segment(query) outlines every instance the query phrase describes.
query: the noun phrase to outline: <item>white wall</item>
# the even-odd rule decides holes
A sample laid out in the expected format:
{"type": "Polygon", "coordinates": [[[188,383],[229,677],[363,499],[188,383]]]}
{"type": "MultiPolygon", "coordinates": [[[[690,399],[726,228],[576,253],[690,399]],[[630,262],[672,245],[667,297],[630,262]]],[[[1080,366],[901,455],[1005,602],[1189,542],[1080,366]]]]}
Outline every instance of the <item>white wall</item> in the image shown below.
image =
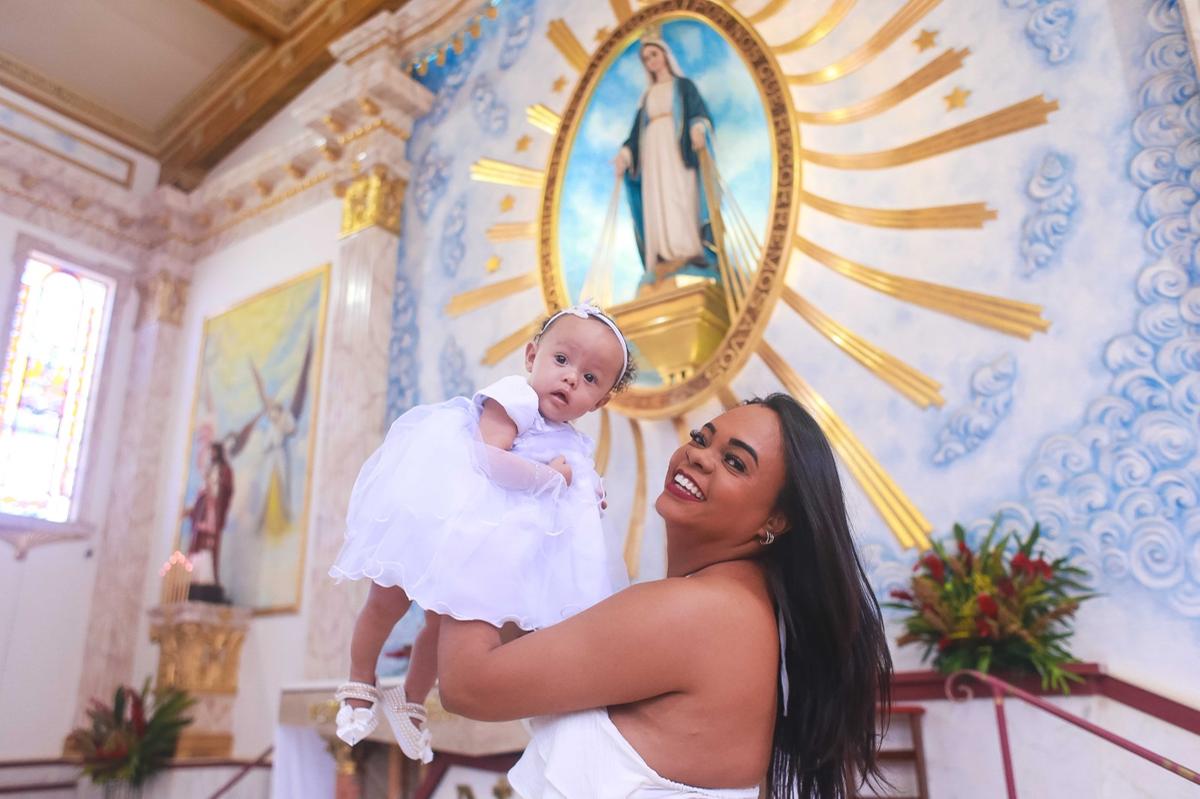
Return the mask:
{"type": "MultiPolygon", "coordinates": [[[[44,545],[33,549],[22,561],[15,560],[13,548],[0,543],[0,709],[0,758],[39,757],[59,755],[76,706],[76,693],[80,680],[95,565],[91,540],[44,545]]],[[[101,529],[106,512],[113,468],[118,453],[123,413],[122,406],[129,364],[137,302],[131,293],[112,320],[97,398],[99,403],[89,438],[82,488],[81,519],[101,529]]],[[[19,274],[13,256],[18,236],[24,233],[83,260],[132,271],[132,265],[45,229],[0,214],[0,308],[6,308],[0,319],[8,319],[7,304],[13,301],[12,290],[19,274]]]]}
{"type": "MultiPolygon", "coordinates": [[[[341,205],[327,186],[312,190],[328,192],[328,199],[282,222],[204,258],[196,267],[182,326],[183,336],[175,373],[179,391],[164,439],[167,450],[157,488],[159,537],[152,550],[151,564],[162,563],[172,552],[181,504],[188,444],[189,424],[204,319],[223,312],[246,298],[321,265],[336,262],[341,205]]],[[[256,756],[271,743],[281,684],[302,680],[307,598],[302,596],[299,613],[257,617],[253,620],[242,653],[237,702],[234,711],[235,756],[256,756]]],[[[147,618],[137,619],[139,648],[135,661],[135,678],[155,672],[158,649],[149,643],[147,618]]],[[[145,607],[157,605],[160,587],[153,568],[145,587],[145,607]]],[[[311,550],[313,536],[310,531],[307,541],[311,550]]],[[[306,571],[311,561],[306,557],[306,571]]]]}

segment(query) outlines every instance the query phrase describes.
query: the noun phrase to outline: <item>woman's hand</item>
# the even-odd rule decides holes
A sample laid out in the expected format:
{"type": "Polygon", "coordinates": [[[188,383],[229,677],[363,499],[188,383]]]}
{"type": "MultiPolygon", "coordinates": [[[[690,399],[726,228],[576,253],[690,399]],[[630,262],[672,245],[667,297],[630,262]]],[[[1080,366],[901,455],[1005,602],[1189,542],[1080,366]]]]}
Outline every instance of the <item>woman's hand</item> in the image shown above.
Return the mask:
{"type": "Polygon", "coordinates": [[[613,160],[615,174],[619,177],[628,171],[632,163],[632,154],[628,147],[622,147],[613,160]]]}
{"type": "Polygon", "coordinates": [[[567,485],[570,486],[572,481],[572,471],[565,458],[561,455],[549,462],[548,466],[552,469],[560,474],[564,479],[567,485]]]}
{"type": "Polygon", "coordinates": [[[693,149],[698,152],[704,149],[706,145],[707,135],[706,137],[707,130],[705,124],[701,122],[695,122],[690,129],[690,138],[693,149]]]}

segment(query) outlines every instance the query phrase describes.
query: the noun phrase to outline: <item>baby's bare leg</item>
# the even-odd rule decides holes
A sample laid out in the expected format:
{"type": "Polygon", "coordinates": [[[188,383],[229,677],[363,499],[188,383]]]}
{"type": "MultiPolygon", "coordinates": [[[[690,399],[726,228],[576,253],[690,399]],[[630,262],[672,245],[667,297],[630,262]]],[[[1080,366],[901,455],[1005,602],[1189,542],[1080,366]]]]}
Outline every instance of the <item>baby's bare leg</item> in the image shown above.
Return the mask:
{"type": "MultiPolygon", "coordinates": [[[[407,611],[412,602],[400,587],[385,587],[372,583],[367,599],[357,619],[352,636],[350,658],[350,680],[372,684],[376,683],[376,665],[384,643],[397,622],[407,611]]],[[[371,702],[350,698],[347,703],[354,707],[369,707],[371,702]]]]}
{"type": "Polygon", "coordinates": [[[436,679],[438,638],[441,616],[433,612],[425,611],[425,624],[414,642],[408,670],[405,681],[405,693],[409,702],[423,704],[431,690],[436,679]]]}

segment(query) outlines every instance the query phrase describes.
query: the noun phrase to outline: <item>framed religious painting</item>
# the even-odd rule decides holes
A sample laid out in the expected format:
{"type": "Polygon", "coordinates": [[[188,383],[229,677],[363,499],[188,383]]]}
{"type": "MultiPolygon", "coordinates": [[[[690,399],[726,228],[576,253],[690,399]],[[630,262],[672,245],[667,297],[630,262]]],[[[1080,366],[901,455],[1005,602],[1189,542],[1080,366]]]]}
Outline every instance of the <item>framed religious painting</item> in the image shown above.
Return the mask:
{"type": "Polygon", "coordinates": [[[325,265],[248,299],[204,322],[189,433],[188,455],[177,547],[193,561],[192,586],[208,586],[215,595],[259,613],[291,612],[299,608],[304,562],[324,333],[330,268],[325,265]]]}
{"type": "Polygon", "coordinates": [[[753,350],[783,284],[782,274],[794,227],[796,142],[786,84],[757,32],[718,4],[668,3],[636,15],[609,36],[592,57],[559,124],[549,161],[542,207],[539,250],[542,285],[548,307],[561,307],[589,299],[610,310],[630,338],[640,372],[633,390],[614,398],[613,407],[636,416],[673,415],[709,396],[735,373],[753,350]]]}

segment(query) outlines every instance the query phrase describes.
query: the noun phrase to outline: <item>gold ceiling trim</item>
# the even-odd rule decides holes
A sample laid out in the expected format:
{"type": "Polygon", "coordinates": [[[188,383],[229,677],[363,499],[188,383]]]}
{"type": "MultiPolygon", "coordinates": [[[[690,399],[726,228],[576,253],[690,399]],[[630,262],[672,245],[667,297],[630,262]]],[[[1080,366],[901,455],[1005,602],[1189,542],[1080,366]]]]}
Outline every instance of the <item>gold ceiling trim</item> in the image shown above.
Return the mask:
{"type": "Polygon", "coordinates": [[[855,104],[822,112],[797,112],[796,117],[802,123],[822,125],[836,125],[862,121],[890,110],[934,83],[960,69],[970,52],[969,47],[959,50],[949,49],[917,71],[886,91],[855,104]]]}
{"type": "Polygon", "coordinates": [[[587,67],[590,57],[587,51],[571,29],[562,18],[550,21],[547,31],[547,37],[570,65],[578,72],[582,73],[587,67]]]}
{"type": "Polygon", "coordinates": [[[533,188],[541,188],[545,180],[545,172],[524,166],[489,158],[481,158],[470,166],[470,178],[476,181],[494,183],[516,187],[533,188]]]}
{"type": "Polygon", "coordinates": [[[810,163],[841,169],[853,170],[887,168],[915,162],[1044,124],[1050,114],[1059,108],[1057,101],[1048,101],[1041,94],[964,124],[899,147],[875,152],[851,154],[826,153],[803,149],[800,156],[810,163]]]}
{"type": "Polygon", "coordinates": [[[1033,333],[1047,331],[1051,324],[1041,316],[1042,308],[1036,305],[895,275],[865,266],[838,255],[801,236],[794,236],[794,242],[797,249],[814,260],[846,277],[886,295],[1011,335],[1028,339],[1033,333]]]}
{"type": "Polygon", "coordinates": [[[795,85],[815,85],[827,83],[847,76],[869,63],[886,50],[906,32],[939,4],[942,0],[910,0],[901,9],[859,48],[838,61],[811,72],[787,76],[788,83],[795,85]]]}
{"type": "Polygon", "coordinates": [[[561,116],[544,104],[539,103],[528,107],[526,112],[527,120],[530,124],[552,136],[556,134],[561,123],[561,116]]]}
{"type": "Polygon", "coordinates": [[[623,550],[625,564],[631,581],[636,581],[640,570],[640,560],[645,521],[647,495],[645,443],[640,425],[637,419],[630,417],[628,419],[633,437],[636,463],[636,482],[630,517],[623,550]]]}
{"type": "Polygon", "coordinates": [[[751,25],[755,25],[766,20],[780,11],[791,0],[771,0],[757,12],[747,18],[747,20],[751,25]]]}
{"type": "Polygon", "coordinates": [[[450,316],[458,316],[503,298],[537,287],[539,283],[539,276],[535,270],[524,274],[455,295],[445,307],[446,314],[450,316]]]}
{"type": "Polygon", "coordinates": [[[927,229],[982,228],[985,222],[996,219],[998,213],[983,203],[972,203],[909,209],[882,209],[857,206],[839,202],[801,190],[801,199],[809,207],[843,220],[869,226],[896,229],[927,229]]]}
{"type": "Polygon", "coordinates": [[[932,526],[883,468],[822,397],[803,380],[775,350],[764,341],[759,343],[758,354],[792,396],[808,410],[829,439],[831,445],[841,458],[903,547],[924,550],[929,546],[928,534],[932,531],[932,526]]]}
{"type": "Polygon", "coordinates": [[[226,59],[197,86],[187,93],[167,114],[154,130],[153,136],[160,146],[174,137],[211,98],[236,91],[239,84],[263,61],[269,57],[271,48],[256,40],[252,40],[242,45],[236,52],[226,59]]]}
{"type": "Polygon", "coordinates": [[[491,226],[486,230],[485,234],[489,241],[498,242],[526,239],[536,239],[540,223],[536,221],[528,222],[500,223],[491,226]]]}
{"type": "Polygon", "coordinates": [[[0,84],[47,107],[145,154],[154,156],[156,143],[154,133],[55,82],[10,56],[0,52],[0,84]]]}
{"type": "Polygon", "coordinates": [[[494,366],[516,350],[524,343],[531,340],[538,331],[540,324],[540,318],[520,327],[488,348],[482,359],[482,364],[489,366],[494,366]]]}
{"type": "Polygon", "coordinates": [[[925,409],[931,405],[942,407],[945,402],[940,392],[941,384],[894,356],[854,333],[824,313],[789,286],[784,288],[782,299],[821,335],[848,354],[877,377],[881,379],[919,407],[925,409]]]}
{"type": "Polygon", "coordinates": [[[611,447],[611,424],[610,413],[607,408],[601,408],[600,427],[597,444],[594,456],[595,469],[599,475],[604,476],[609,462],[611,447]]]}
{"type": "Polygon", "coordinates": [[[812,46],[824,38],[837,27],[848,13],[854,7],[856,0],[835,0],[825,13],[811,28],[795,38],[787,42],[772,48],[777,55],[785,55],[812,46]]]}

